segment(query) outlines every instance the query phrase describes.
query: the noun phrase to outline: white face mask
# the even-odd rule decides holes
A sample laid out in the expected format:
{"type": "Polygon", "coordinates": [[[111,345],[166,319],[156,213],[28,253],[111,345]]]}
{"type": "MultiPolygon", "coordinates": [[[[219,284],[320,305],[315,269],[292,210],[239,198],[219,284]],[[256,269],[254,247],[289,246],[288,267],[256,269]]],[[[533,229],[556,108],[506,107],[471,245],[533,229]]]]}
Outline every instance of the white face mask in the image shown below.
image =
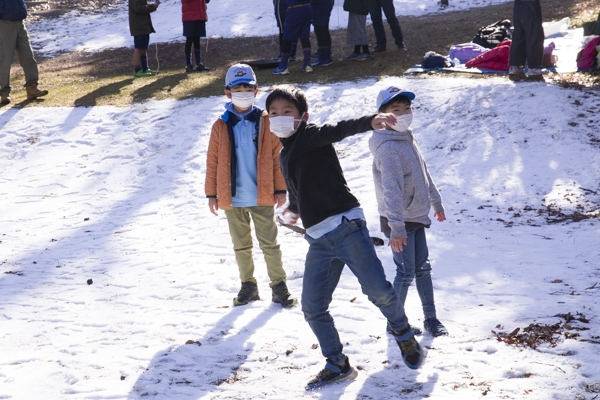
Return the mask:
{"type": "Polygon", "coordinates": [[[231,92],[231,100],[234,106],[244,109],[251,107],[255,101],[254,92],[231,92]]]}
{"type": "Polygon", "coordinates": [[[403,132],[407,131],[411,124],[413,119],[413,115],[414,114],[410,113],[409,114],[405,114],[398,116],[397,117],[397,122],[394,126],[390,125],[391,128],[398,132],[403,132]]]}
{"type": "Polygon", "coordinates": [[[269,118],[270,122],[270,128],[273,133],[277,136],[281,138],[287,138],[293,135],[296,131],[295,122],[301,122],[304,115],[304,113],[300,119],[296,119],[292,116],[278,116],[269,118]]]}

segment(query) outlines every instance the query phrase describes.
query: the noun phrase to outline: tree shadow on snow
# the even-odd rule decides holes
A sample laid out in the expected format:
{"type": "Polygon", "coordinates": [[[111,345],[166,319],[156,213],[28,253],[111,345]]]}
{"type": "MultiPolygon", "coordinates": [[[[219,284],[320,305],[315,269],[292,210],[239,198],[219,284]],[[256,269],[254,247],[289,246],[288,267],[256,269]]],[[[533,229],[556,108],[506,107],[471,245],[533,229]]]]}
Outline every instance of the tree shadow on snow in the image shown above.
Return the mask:
{"type": "Polygon", "coordinates": [[[202,338],[190,340],[185,344],[176,344],[156,353],[145,371],[140,375],[127,399],[134,400],[152,398],[159,395],[163,398],[182,399],[195,399],[212,392],[218,392],[221,384],[233,384],[237,381],[243,379],[238,374],[238,370],[244,363],[253,350],[255,344],[249,341],[256,332],[265,325],[277,312],[276,306],[271,306],[257,314],[249,323],[237,330],[234,326],[235,321],[245,312],[255,311],[246,307],[235,307],[218,321],[202,338]]]}

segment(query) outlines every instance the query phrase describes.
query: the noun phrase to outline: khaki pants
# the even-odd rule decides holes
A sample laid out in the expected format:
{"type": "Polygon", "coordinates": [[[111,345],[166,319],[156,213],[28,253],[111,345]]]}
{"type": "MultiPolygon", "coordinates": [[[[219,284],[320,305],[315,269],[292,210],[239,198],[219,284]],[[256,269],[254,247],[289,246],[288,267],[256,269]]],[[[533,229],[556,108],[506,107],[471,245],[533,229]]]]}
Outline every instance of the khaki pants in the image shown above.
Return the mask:
{"type": "Polygon", "coordinates": [[[30,43],[28,33],[23,21],[16,21],[0,20],[0,95],[9,95],[11,90],[10,83],[10,70],[15,50],[17,53],[19,62],[24,71],[26,82],[25,86],[35,85],[38,81],[38,67],[30,43]]]}
{"type": "Polygon", "coordinates": [[[274,220],[274,208],[271,206],[257,206],[253,207],[235,207],[230,210],[224,210],[228,221],[230,233],[234,247],[235,255],[239,270],[241,282],[256,282],[254,275],[254,264],[252,256],[252,247],[253,247],[250,224],[251,218],[254,224],[256,236],[259,242],[260,247],[263,252],[268,274],[270,279],[270,288],[286,280],[286,275],[282,265],[282,256],[279,245],[277,242],[277,227],[274,220]]]}

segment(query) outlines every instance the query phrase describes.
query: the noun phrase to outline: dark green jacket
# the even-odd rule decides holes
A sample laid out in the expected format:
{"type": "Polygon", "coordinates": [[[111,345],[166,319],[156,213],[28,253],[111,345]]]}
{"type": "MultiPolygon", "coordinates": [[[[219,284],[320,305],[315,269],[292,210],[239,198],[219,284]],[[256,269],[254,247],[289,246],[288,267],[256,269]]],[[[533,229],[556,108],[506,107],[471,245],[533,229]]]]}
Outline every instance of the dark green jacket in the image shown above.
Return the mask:
{"type": "Polygon", "coordinates": [[[155,32],[151,20],[150,13],[156,10],[156,5],[149,5],[146,0],[129,0],[129,24],[131,35],[136,36],[149,34],[155,32]]]}

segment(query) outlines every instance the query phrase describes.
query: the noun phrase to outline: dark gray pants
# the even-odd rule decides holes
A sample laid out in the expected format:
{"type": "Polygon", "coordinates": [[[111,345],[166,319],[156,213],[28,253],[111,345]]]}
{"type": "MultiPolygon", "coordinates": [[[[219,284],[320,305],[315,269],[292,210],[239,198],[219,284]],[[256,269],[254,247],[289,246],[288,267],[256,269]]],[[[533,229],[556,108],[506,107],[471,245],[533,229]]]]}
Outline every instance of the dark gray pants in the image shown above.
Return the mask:
{"type": "Polygon", "coordinates": [[[541,6],[538,0],[531,1],[519,0],[515,0],[513,14],[514,31],[510,51],[509,66],[524,66],[527,62],[528,68],[542,68],[544,40],[544,33],[542,25],[542,19],[541,6]]]}
{"type": "Polygon", "coordinates": [[[368,0],[369,12],[376,38],[376,44],[385,47],[387,42],[383,23],[382,10],[385,15],[395,41],[396,45],[403,43],[403,34],[399,23],[395,13],[395,8],[392,0],[368,0]]]}

